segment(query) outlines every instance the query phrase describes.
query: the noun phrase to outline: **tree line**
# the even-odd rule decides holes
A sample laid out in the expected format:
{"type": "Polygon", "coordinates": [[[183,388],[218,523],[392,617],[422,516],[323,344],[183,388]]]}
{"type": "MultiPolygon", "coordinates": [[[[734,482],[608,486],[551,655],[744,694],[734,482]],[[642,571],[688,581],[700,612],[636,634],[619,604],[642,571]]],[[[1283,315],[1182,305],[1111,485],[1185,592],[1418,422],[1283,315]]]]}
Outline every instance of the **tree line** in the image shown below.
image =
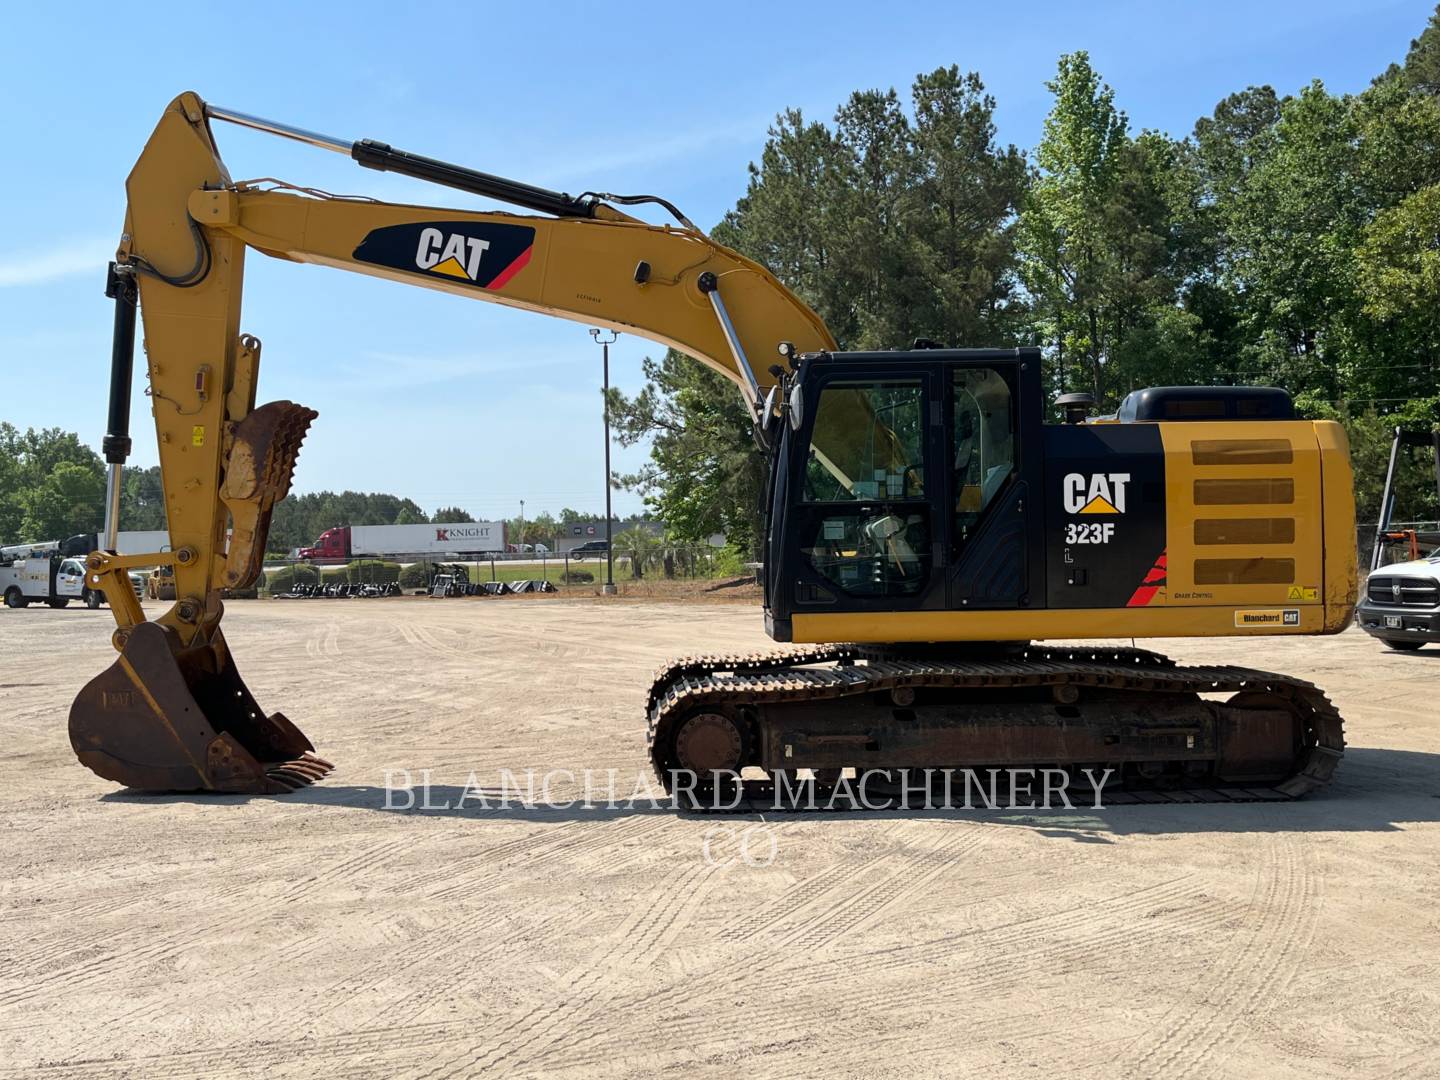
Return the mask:
{"type": "MultiPolygon", "coordinates": [[[[997,140],[995,102],[978,74],[950,66],[916,77],[906,103],[895,90],[856,90],[826,124],[792,109],[777,116],[743,194],[712,235],[765,265],[817,310],[845,349],[902,348],[921,337],[951,346],[1041,346],[1048,392],[1087,391],[1109,412],[1128,391],[1154,384],[1265,384],[1289,389],[1304,415],[1340,419],[1352,436],[1360,520],[1375,520],[1392,425],[1433,426],[1440,419],[1440,16],[1440,7],[1405,55],[1358,94],[1332,94],[1318,79],[1291,95],[1255,85],[1225,97],[1183,137],[1134,128],[1084,51],[1062,56],[1047,86],[1053,100],[1039,144],[1028,152],[997,140]]],[[[764,472],[750,448],[749,417],[724,378],[672,352],[646,363],[649,386],[634,398],[611,394],[622,440],[652,439],[651,462],[625,478],[681,536],[722,531],[754,540],[764,472]]],[[[1404,476],[1401,504],[1425,519],[1440,513],[1426,475],[1413,468],[1404,476]]]]}
{"type": "MultiPolygon", "coordinates": [[[[58,540],[77,534],[100,532],[104,526],[106,471],[100,456],[74,433],[55,428],[21,430],[0,420],[0,545],[58,540]]],[[[431,522],[469,522],[477,519],[458,506],[440,507],[428,514],[413,500],[395,494],[348,491],[292,494],[274,505],[268,550],[278,553],[309,545],[328,528],[349,525],[419,524],[431,522]]],[[[146,468],[127,468],[122,475],[121,527],[126,530],[165,530],[166,513],[159,465],[146,468]]],[[[517,516],[505,522],[510,543],[542,543],[553,550],[572,524],[594,520],[594,516],[566,506],[556,516],[546,511],[523,521],[517,516]]],[[[617,533],[645,518],[641,514],[615,518],[617,533]]]]}

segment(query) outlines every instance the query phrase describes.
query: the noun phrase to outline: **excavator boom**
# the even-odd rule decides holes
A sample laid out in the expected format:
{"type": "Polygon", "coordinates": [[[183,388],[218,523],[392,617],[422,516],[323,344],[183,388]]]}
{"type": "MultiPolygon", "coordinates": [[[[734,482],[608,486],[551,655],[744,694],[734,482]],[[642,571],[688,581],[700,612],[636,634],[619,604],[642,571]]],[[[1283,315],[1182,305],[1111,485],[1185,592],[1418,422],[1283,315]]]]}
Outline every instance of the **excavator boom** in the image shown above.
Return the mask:
{"type": "Polygon", "coordinates": [[[88,581],[111,599],[120,658],[81,692],[70,712],[71,740],[80,759],[102,776],[133,787],[273,792],[310,782],[330,768],[284,715],[263,713],[240,678],[220,628],[223,590],[248,586],[259,573],[273,505],[287,494],[302,441],[316,412],[288,401],[256,405],[261,342],[239,328],[246,249],[293,261],[318,264],[625,331],[685,352],[733,380],[756,417],[775,378],[768,362],[783,342],[791,352],[830,349],[835,344],[819,317],[759,265],[714,242],[661,198],[625,196],[626,203],[657,203],[678,219],[674,225],[648,225],[593,195],[572,197],[363,140],[350,143],[215,106],[185,92],[167,107],[128,179],[125,225],[108,291],[117,304],[110,415],[104,450],[110,470],[105,549],[91,554],[88,581]],[[403,205],[327,194],[274,181],[235,182],[219,156],[210,121],[225,120],[348,154],[364,167],[394,171],[540,211],[547,217],[403,205]],[[115,554],[121,469],[130,449],[129,396],[136,306],[141,314],[171,544],[168,552],[121,557],[115,554]],[[148,622],[128,586],[126,568],[160,563],[173,568],[177,600],[160,618],[148,622]]]}

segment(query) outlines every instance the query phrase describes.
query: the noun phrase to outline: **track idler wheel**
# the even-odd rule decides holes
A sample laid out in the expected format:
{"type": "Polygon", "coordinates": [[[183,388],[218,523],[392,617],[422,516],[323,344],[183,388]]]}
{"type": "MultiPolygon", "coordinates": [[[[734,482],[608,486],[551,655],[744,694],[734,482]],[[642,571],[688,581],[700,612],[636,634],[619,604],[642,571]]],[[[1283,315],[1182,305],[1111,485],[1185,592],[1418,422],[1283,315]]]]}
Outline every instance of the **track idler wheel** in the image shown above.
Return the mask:
{"type": "Polygon", "coordinates": [[[72,705],[69,720],[70,741],[80,761],[101,777],[134,789],[153,791],[209,791],[280,795],[321,779],[333,766],[314,755],[312,743],[280,713],[265,716],[241,679],[218,629],[209,643],[185,648],[173,628],[147,621],[132,628],[119,659],[85,686],[72,705]]]}
{"type": "Polygon", "coordinates": [[[729,710],[700,710],[684,719],[673,732],[672,774],[666,777],[667,788],[674,794],[688,789],[697,805],[718,798],[727,801],[734,795],[741,769],[749,762],[753,752],[753,739],[749,723],[729,710]]]}

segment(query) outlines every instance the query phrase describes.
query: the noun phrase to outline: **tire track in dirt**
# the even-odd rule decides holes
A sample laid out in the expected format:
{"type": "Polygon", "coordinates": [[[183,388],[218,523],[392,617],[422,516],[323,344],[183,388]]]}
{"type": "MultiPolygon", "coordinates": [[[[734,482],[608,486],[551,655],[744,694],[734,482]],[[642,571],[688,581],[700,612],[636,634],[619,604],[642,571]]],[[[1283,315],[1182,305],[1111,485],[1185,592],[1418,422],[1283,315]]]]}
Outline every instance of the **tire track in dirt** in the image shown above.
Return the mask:
{"type": "Polygon", "coordinates": [[[889,876],[847,897],[818,917],[809,919],[799,928],[781,938],[781,944],[795,945],[807,950],[822,949],[872,920],[885,908],[916,892],[988,838],[988,831],[973,826],[958,835],[948,836],[934,848],[915,859],[911,859],[889,876]]]}
{"type": "MultiPolygon", "coordinates": [[[[937,968],[964,966],[966,994],[997,994],[1022,983],[1030,985],[1064,964],[1091,960],[1109,950],[1143,947],[1151,940],[1172,934],[1179,925],[1193,933],[1204,933],[1226,920],[1224,911],[1175,912],[1179,920],[1151,920],[1139,931],[1128,919],[1135,911],[1199,896],[1201,886],[1182,879],[1141,890],[1124,897],[932,941],[858,953],[797,968],[755,972],[751,957],[728,969],[690,975],[706,992],[716,985],[743,985],[754,1006],[720,1026],[693,994],[671,987],[645,995],[634,1004],[623,1001],[609,1003],[613,1013],[653,1007],[664,1020],[665,1043],[695,1049],[713,1043],[720,1047],[765,1031],[783,1032],[796,1016],[821,1013],[830,1027],[861,1021],[893,1005],[907,984],[934,989],[937,968]],[[1003,966],[966,963],[999,956],[1005,957],[1003,966]],[[1073,936],[1056,943],[1055,935],[1068,932],[1073,936]],[[684,1013],[687,1002],[697,1011],[684,1013]]],[[[626,1040],[605,1044],[606,1028],[578,1020],[567,1048],[581,1053],[559,1060],[547,1060],[547,1067],[588,1067],[610,1062],[617,1050],[623,1054],[626,1040]]],[[[934,998],[922,991],[916,999],[932,1007],[934,998]]]]}
{"type": "Polygon", "coordinates": [[[722,930],[718,936],[721,941],[729,942],[740,941],[767,931],[776,924],[784,921],[843,883],[846,877],[852,877],[857,873],[865,873],[874,866],[891,857],[886,852],[869,859],[857,869],[840,862],[834,863],[807,879],[797,882],[778,897],[759,908],[749,912],[722,930]]]}
{"type": "Polygon", "coordinates": [[[317,626],[307,639],[305,644],[307,657],[314,660],[340,658],[342,654],[338,643],[339,621],[333,618],[326,623],[317,626]]]}
{"type": "MultiPolygon", "coordinates": [[[[282,1058],[314,1056],[317,1039],[301,1034],[316,1016],[328,1015],[352,1005],[353,998],[414,966],[468,947],[473,933],[492,925],[503,910],[500,904],[487,903],[459,920],[452,920],[400,947],[414,956],[411,962],[399,964],[386,955],[344,983],[366,982],[355,988],[339,984],[326,992],[327,1004],[321,1008],[301,1009],[294,1035],[264,1042],[282,1058]],[[438,935],[440,941],[424,945],[438,935]]],[[[256,1045],[230,1047],[123,1060],[125,1066],[143,1065],[145,1078],[196,1078],[212,1070],[215,1075],[228,1076],[236,1061],[254,1059],[256,1045]]],[[[339,1047],[352,1046],[354,1054],[388,1053],[406,1046],[419,1050],[432,1047],[441,1031],[458,1040],[472,1035],[472,1024],[423,1025],[423,1034],[412,1043],[400,1036],[408,1029],[390,1024],[362,1031],[375,1032],[369,1041],[350,1032],[317,1040],[327,1053],[344,1053],[339,1047]]],[[[624,828],[607,839],[575,836],[568,832],[548,839],[538,861],[550,862],[577,848],[582,855],[642,837],[670,820],[635,818],[619,822],[624,828]]],[[[55,1076],[91,1076],[110,1076],[119,1063],[115,1061],[55,1063],[55,1076]]],[[[394,1004],[417,1016],[454,986],[442,979],[417,1001],[381,1004],[384,1010],[394,1004]]],[[[183,947],[184,942],[160,942],[148,950],[132,950],[127,956],[142,964],[183,947]]],[[[197,926],[185,940],[207,937],[217,927],[233,922],[197,926]]],[[[255,971],[268,971],[274,962],[270,958],[256,958],[255,971]]],[[[502,846],[515,853],[531,838],[519,838],[502,846]]],[[[0,1076],[31,1076],[41,1070],[0,1071],[0,1076]]],[[[476,896],[506,887],[506,881],[495,881],[476,896]]],[[[238,928],[242,931],[265,920],[263,915],[238,928]]],[[[679,898],[687,903],[698,895],[684,890],[679,898]]],[[[149,1002],[142,1009],[164,1008],[166,1003],[149,1002]]],[[[503,951],[505,943],[497,941],[493,951],[503,951]]]]}
{"type": "Polygon", "coordinates": [[[1262,865],[1249,905],[1254,920],[1233,938],[1217,962],[1217,976],[1205,982],[1205,991],[1176,1013],[1156,1043],[1145,1048],[1128,1068],[1129,1075],[1189,1077],[1204,1069],[1210,1072],[1244,1040],[1233,1037],[1238,1027],[1271,1011],[1297,971],[1315,925],[1317,885],[1307,851],[1292,837],[1280,833],[1267,837],[1262,865]]]}
{"type": "MultiPolygon", "coordinates": [[[[478,992],[483,987],[493,985],[494,975],[488,964],[492,961],[502,959],[513,951],[513,942],[506,938],[500,938],[484,948],[466,952],[464,973],[457,979],[448,975],[440,981],[441,985],[423,993],[412,994],[385,1010],[385,1018],[399,1025],[407,1025],[422,1022],[424,1015],[456,997],[478,992]]],[[[560,931],[574,920],[572,912],[562,911],[532,925],[524,926],[524,932],[530,936],[546,936],[560,931]]],[[[469,942],[460,941],[450,948],[426,958],[432,960],[458,948],[465,947],[469,942]]]]}
{"type": "Polygon", "coordinates": [[[4,920],[9,927],[9,934],[14,941],[28,935],[32,948],[28,952],[21,950],[4,952],[7,965],[27,964],[33,968],[41,967],[85,947],[66,937],[47,938],[42,933],[63,925],[88,924],[109,917],[146,902],[147,898],[123,891],[108,897],[90,902],[81,899],[68,906],[61,906],[59,910],[48,909],[41,915],[19,917],[7,915],[4,920]],[[32,923],[41,934],[26,935],[21,928],[22,923],[32,923]]]}
{"type": "Polygon", "coordinates": [[[370,846],[350,858],[333,863],[321,871],[295,882],[281,897],[281,901],[288,904],[296,902],[319,889],[330,885],[344,878],[357,876],[386,861],[392,856],[411,849],[414,845],[414,838],[408,835],[399,835],[370,846]]]}
{"type": "MultiPolygon", "coordinates": [[[[401,1068],[418,1057],[434,1059],[437,1048],[472,1035],[473,1020],[367,1027],[331,1036],[260,1041],[133,1058],[95,1059],[0,1070],[0,1076],[10,1080],[40,1076],[52,1080],[101,1080],[129,1067],[150,1080],[235,1076],[239,1064],[246,1075],[265,1076],[269,1070],[300,1060],[325,1060],[327,1075],[401,1075],[401,1068]],[[382,1070],[376,1066],[396,1057],[394,1065],[382,1070]]],[[[535,1048],[545,1053],[545,1070],[614,1068],[628,1060],[626,1050],[633,1050],[633,1029],[587,1025],[584,1016],[572,1012],[566,1017],[576,1035],[535,1048]],[[586,1047],[577,1044],[608,1038],[612,1044],[586,1047]]],[[[618,1016],[648,1005],[672,1045],[681,1033],[679,1025],[664,1022],[674,985],[641,994],[593,1003],[589,1012],[618,1016]]],[[[1100,904],[1116,919],[1145,904],[1169,904],[1200,891],[1167,882],[1100,904]]],[[[838,960],[862,981],[874,958],[899,952],[921,954],[925,985],[934,987],[934,966],[922,957],[938,947],[932,942],[872,951],[838,960]]],[[[992,929],[1029,935],[1076,919],[1075,909],[1008,923],[992,929]]],[[[707,1044],[733,1046],[734,1032],[714,1030],[713,1017],[695,1018],[699,1039],[690,1044],[692,1059],[707,1044]]],[[[821,992],[820,1006],[831,1024],[843,1022],[856,1012],[853,1002],[837,1010],[833,995],[821,992]]],[[[794,995],[775,1003],[773,1013],[787,1023],[806,1011],[794,995]]],[[[895,986],[873,986],[859,1004],[871,1007],[894,1000],[895,986]]],[[[1137,936],[1129,925],[1113,926],[1112,935],[1134,937],[1141,948],[1162,929],[1144,930],[1137,936]]],[[[1043,957],[1016,955],[1030,969],[1043,965],[1043,957]]],[[[764,1001],[748,978],[745,983],[747,995],[764,1001]]],[[[736,1019],[749,1035],[754,1033],[747,1015],[736,1019]]],[[[648,1057],[639,1063],[652,1073],[655,1059],[648,1057]]],[[[1193,920],[1196,933],[1206,930],[1206,920],[1193,920]]],[[[753,956],[740,961],[742,969],[753,969],[753,956]]],[[[1090,953],[1091,945],[1077,941],[1072,947],[1090,953]]],[[[1053,1024],[1053,1015],[1039,1015],[1039,1024],[1053,1024]]],[[[615,953],[613,948],[596,950],[602,959],[615,953]]],[[[975,984],[976,993],[990,988],[983,979],[975,984]]],[[[1212,921],[1224,921],[1227,913],[1215,912],[1212,921]]],[[[629,970],[617,963],[617,978],[629,970]]],[[[808,984],[810,971],[796,972],[808,984]]],[[[509,1066],[523,1073],[523,1061],[509,1066]]],[[[974,973],[967,971],[967,993],[974,973]]],[[[1117,958],[1117,968],[1123,969],[1126,962],[1117,958]]]]}
{"type": "MultiPolygon", "coordinates": [[[[533,844],[520,840],[509,843],[497,856],[502,859],[517,857],[524,859],[522,869],[544,868],[559,859],[573,858],[581,861],[598,858],[613,847],[643,838],[668,827],[671,820],[668,815],[657,815],[623,817],[617,822],[608,822],[605,830],[586,829],[584,822],[569,820],[556,828],[564,828],[564,833],[533,844]]],[[[487,849],[469,857],[453,881],[420,894],[427,900],[445,900],[470,893],[469,877],[496,862],[497,852],[487,849]]],[[[596,826],[606,819],[597,817],[596,826]]]]}
{"type": "MultiPolygon", "coordinates": [[[[796,883],[780,895],[765,904],[742,913],[739,919],[719,931],[719,940],[726,942],[740,941],[759,935],[776,936],[795,931],[782,925],[800,917],[802,929],[810,923],[802,917],[805,911],[831,893],[862,878],[869,878],[876,868],[895,859],[896,851],[876,844],[874,852],[858,864],[836,862],[808,878],[796,883]]],[[[844,904],[843,898],[836,898],[835,904],[844,904]]],[[[773,830],[785,825],[768,825],[773,830]]]]}
{"type": "MultiPolygon", "coordinates": [[[[927,942],[848,954],[823,960],[806,968],[806,982],[819,984],[844,981],[866,972],[908,969],[916,964],[915,956],[922,956],[922,962],[933,958],[968,953],[980,945],[992,950],[1028,947],[1038,933],[1065,933],[1102,918],[1112,920],[1158,903],[1166,903],[1198,894],[1202,890],[1185,876],[1103,901],[945,936],[927,942]]],[[[793,977],[786,971],[770,971],[746,974],[746,988],[776,994],[783,993],[793,977]]],[[[704,986],[664,993],[665,1000],[672,1008],[706,991],[704,986]]],[[[742,970],[750,961],[744,958],[733,966],[742,970]]],[[[1091,935],[1085,934],[1078,940],[1087,941],[1091,935]]]]}
{"type": "MultiPolygon", "coordinates": [[[[867,993],[855,987],[871,985],[875,977],[898,972],[902,977],[919,968],[930,979],[937,961],[966,957],[981,950],[1006,955],[1006,971],[989,975],[990,983],[997,986],[1020,981],[1060,952],[1088,954],[1101,941],[1126,940],[1134,932],[1116,923],[1136,911],[1200,894],[1201,886],[1189,883],[1188,877],[1165,882],[1112,899],[908,945],[867,950],[820,960],[802,969],[769,968],[756,972],[750,954],[703,972],[681,986],[648,991],[635,1002],[634,1008],[663,1010],[666,1015],[676,1015],[719,982],[742,979],[747,993],[759,1001],[775,1003],[747,1013],[746,1020],[764,1015],[782,1022],[795,995],[797,979],[801,990],[817,989],[826,995],[824,1009],[828,1016],[841,1009],[849,996],[867,993]],[[1066,933],[1081,929],[1080,935],[1055,946],[1037,940],[1037,935],[1066,933]]],[[[689,1022],[670,1025],[680,1039],[698,1037],[713,1028],[712,1018],[702,1016],[689,1022]]],[[[603,1037],[597,1029],[576,1037],[582,1041],[603,1037]]],[[[1216,918],[1203,913],[1192,916],[1208,923],[1216,918]]]]}
{"type": "MultiPolygon", "coordinates": [[[[325,1058],[334,1071],[348,1070],[358,1058],[391,1057],[398,1053],[418,1053],[433,1059],[435,1048],[469,1036],[472,1025],[442,1025],[415,1027],[386,1026],[333,1037],[245,1045],[222,1051],[206,1050],[184,1055],[172,1062],[173,1054],[157,1062],[157,1069],[145,1068],[143,1076],[174,1076],[227,1075],[237,1061],[279,1063],[305,1056],[325,1058]]],[[[561,1063],[555,1052],[570,1048],[585,1054],[587,1049],[554,1029],[562,1023],[554,1015],[536,1014],[537,1023],[546,1022],[541,1034],[530,1036],[527,1030],[492,1040],[487,1052],[496,1060],[520,1067],[514,1059],[530,1060],[543,1053],[547,1067],[561,1063]],[[543,1046],[533,1045],[546,1035],[550,1038],[543,1046]]],[[[1029,942],[1033,954],[1029,968],[1041,967],[1057,952],[1053,946],[1035,947],[1036,935],[1057,933],[1070,923],[1091,918],[1087,912],[1067,911],[1013,921],[982,931],[990,937],[986,945],[991,950],[1003,949],[1008,939],[1029,942]]],[[[560,1006],[573,1030],[589,1027],[591,1037],[601,1037],[608,1027],[585,1024],[581,1012],[621,1014],[654,1002],[656,1007],[646,1015],[665,1016],[668,1002],[674,1000],[674,985],[651,993],[618,1000],[607,996],[602,1002],[572,993],[560,1006]]],[[[824,985],[837,979],[864,982],[869,971],[886,969],[883,959],[895,957],[897,950],[872,950],[862,955],[846,958],[844,964],[820,965],[820,972],[808,969],[790,974],[789,981],[797,977],[815,985],[827,1014],[835,1010],[835,1001],[824,985]],[[829,966],[831,978],[812,978],[829,966]]],[[[678,914],[668,925],[662,921],[631,927],[642,935],[638,941],[631,936],[628,950],[613,948],[593,958],[592,963],[610,961],[613,968],[624,969],[626,956],[637,957],[642,963],[651,964],[678,932],[673,926],[685,924],[678,914]]],[[[1127,910],[1173,904],[1198,890],[1173,881],[1111,901],[1102,901],[1099,906],[1107,908],[1111,919],[1119,919],[1127,910]]],[[[918,965],[928,968],[920,976],[933,981],[933,956],[946,947],[946,938],[937,943],[927,943],[901,949],[900,953],[909,955],[909,962],[899,966],[913,971],[918,965]]],[[[877,987],[872,994],[840,1001],[839,1017],[865,1012],[894,993],[894,979],[889,985],[877,987]]],[[[696,1018],[701,1039],[718,1037],[709,1018],[696,1018]]],[[[116,1063],[111,1062],[90,1073],[74,1072],[74,1076],[111,1074],[116,1063]]],[[[1095,946],[1083,940],[1070,943],[1068,948],[1090,954],[1095,946]]],[[[951,953],[969,937],[973,949],[974,934],[949,938],[951,953]]],[[[672,900],[683,896],[688,888],[684,879],[670,890],[672,900]]],[[[1126,926],[1112,926],[1111,936],[1135,938],[1126,926]]],[[[759,986],[771,985],[786,989],[786,980],[772,980],[759,986]]],[[[741,959],[739,968],[753,967],[753,956],[741,959]]],[[[775,1015],[783,1019],[789,1010],[782,1002],[775,1015]]],[[[747,977],[747,994],[756,994],[756,988],[747,977]]],[[[45,1075],[68,1076],[73,1074],[45,1070],[45,1075]]],[[[605,986],[593,987],[593,975],[590,982],[580,984],[601,991],[605,986]]],[[[576,1061],[573,1053],[562,1055],[566,1062],[576,1061]]],[[[616,1033],[623,1040],[626,1034],[622,1026],[616,1033]]],[[[1091,940],[1103,940],[1092,930],[1091,940]]],[[[675,1027],[667,1024],[667,1034],[675,1027]]],[[[125,1064],[149,1063],[142,1060],[125,1064]]],[[[731,1037],[723,1032],[718,1038],[731,1037]]]]}
{"type": "MultiPolygon", "coordinates": [[[[0,1009],[31,999],[49,989],[50,978],[67,988],[86,985],[95,980],[86,976],[86,972],[71,970],[96,965],[96,978],[106,975],[120,959],[135,955],[135,943],[148,943],[148,948],[154,949],[154,931],[148,924],[133,922],[102,937],[95,936],[101,926],[92,926],[88,939],[78,945],[70,939],[56,939],[41,943],[29,952],[11,953],[9,967],[28,966],[27,976],[45,975],[46,983],[0,992],[0,1009]],[[32,970],[69,957],[77,958],[67,967],[58,971],[37,972],[32,970]]],[[[271,897],[259,896],[249,909],[257,916],[235,928],[256,926],[285,904],[298,899],[310,890],[310,885],[277,892],[271,897]]],[[[105,901],[98,912],[86,908],[85,921],[91,923],[102,922],[106,916],[135,905],[156,903],[156,897],[148,893],[141,896],[122,894],[122,901],[105,901]]],[[[268,863],[272,875],[312,867],[314,856],[305,852],[295,852],[282,863],[268,863]]],[[[403,837],[395,841],[383,842],[340,863],[374,863],[378,852],[403,847],[403,837]]],[[[222,923],[206,923],[203,927],[226,926],[222,923]]],[[[67,920],[78,920],[78,914],[72,914],[67,920]]],[[[55,926],[55,920],[49,919],[50,926],[55,926]]],[[[187,873],[181,868],[176,873],[187,873]]]]}
{"type": "Polygon", "coordinates": [[[338,1059],[335,1066],[326,1065],[324,1075],[332,1077],[352,1059],[359,1057],[424,1054],[437,1040],[460,1035],[467,1025],[456,1021],[403,1027],[389,1025],[360,1029],[320,1040],[277,1041],[272,1039],[136,1057],[92,1058],[67,1062],[49,1062],[31,1066],[0,1069],[0,1076],[10,1080],[30,1080],[36,1076],[54,1080],[110,1080],[130,1069],[132,1075],[145,1078],[171,1077],[198,1080],[203,1077],[266,1076],[283,1063],[320,1057],[338,1059]]]}
{"type": "Polygon", "coordinates": [[[586,960],[561,977],[570,984],[553,1002],[521,1012],[477,1045],[418,1074],[416,1080],[449,1080],[503,1067],[517,1068],[569,1036],[566,1026],[578,1013],[590,1011],[601,994],[636,970],[648,967],[689,921],[723,867],[720,863],[704,861],[691,865],[678,879],[651,893],[647,903],[637,904],[615,933],[586,960]],[[528,1054],[518,1061],[512,1060],[528,1050],[528,1054]]]}
{"type": "MultiPolygon", "coordinates": [[[[481,902],[458,917],[449,917],[426,933],[399,944],[322,992],[319,1005],[306,1010],[285,1032],[306,1028],[313,1019],[356,1008],[357,999],[376,993],[382,985],[469,946],[475,936],[507,915],[506,904],[485,899],[511,884],[505,876],[491,873],[489,882],[471,883],[477,874],[495,871],[496,849],[490,849],[469,858],[458,882],[448,877],[439,887],[411,889],[416,905],[452,902],[460,897],[481,902]]],[[[563,830],[541,839],[519,838],[504,845],[501,858],[520,857],[524,860],[514,869],[525,873],[546,868],[558,860],[594,858],[615,847],[643,837],[663,826],[663,822],[628,817],[595,836],[574,822],[565,822],[563,830]]],[[[425,988],[409,1006],[418,1013],[428,1009],[435,998],[451,989],[450,980],[425,988]]]]}
{"type": "MultiPolygon", "coordinates": [[[[326,882],[380,862],[385,856],[408,846],[409,838],[403,836],[383,840],[285,891],[259,897],[246,908],[249,917],[239,923],[232,917],[184,923],[180,930],[158,938],[151,925],[134,923],[101,940],[72,947],[71,955],[81,954],[72,965],[33,981],[0,992],[0,1010],[44,998],[68,994],[111,976],[117,968],[166,961],[222,929],[232,934],[247,932],[271,919],[276,911],[292,904],[326,882]]],[[[298,853],[293,862],[304,864],[313,862],[313,855],[298,853]]]]}

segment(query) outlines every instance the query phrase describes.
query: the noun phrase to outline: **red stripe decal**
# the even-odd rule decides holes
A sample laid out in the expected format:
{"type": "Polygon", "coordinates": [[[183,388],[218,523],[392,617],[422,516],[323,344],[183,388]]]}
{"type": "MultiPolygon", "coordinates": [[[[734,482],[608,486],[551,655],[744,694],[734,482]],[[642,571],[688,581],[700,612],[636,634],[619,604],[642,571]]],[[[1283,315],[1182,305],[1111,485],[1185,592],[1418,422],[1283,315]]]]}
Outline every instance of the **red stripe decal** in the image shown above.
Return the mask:
{"type": "Polygon", "coordinates": [[[492,291],[502,288],[516,274],[528,264],[533,247],[528,247],[518,256],[485,287],[492,291]]]}
{"type": "Polygon", "coordinates": [[[1162,551],[1140,586],[1135,591],[1127,603],[1127,607],[1135,607],[1148,605],[1160,589],[1166,584],[1167,576],[1167,551],[1162,551]]]}

